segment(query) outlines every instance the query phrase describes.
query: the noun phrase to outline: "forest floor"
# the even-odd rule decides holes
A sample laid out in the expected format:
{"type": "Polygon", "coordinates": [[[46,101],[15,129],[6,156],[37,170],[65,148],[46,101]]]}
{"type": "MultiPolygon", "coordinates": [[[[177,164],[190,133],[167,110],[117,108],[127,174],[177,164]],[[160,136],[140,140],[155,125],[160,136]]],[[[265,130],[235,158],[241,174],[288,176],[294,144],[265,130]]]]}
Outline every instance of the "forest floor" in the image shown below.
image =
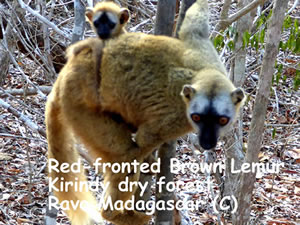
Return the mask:
{"type": "MultiPolygon", "coordinates": [[[[299,118],[300,92],[293,89],[293,79],[296,73],[286,65],[283,72],[287,79],[279,79],[279,83],[274,83],[267,114],[263,145],[259,157],[260,162],[266,164],[281,164],[279,172],[266,171],[257,175],[251,209],[251,224],[284,225],[291,225],[300,224],[300,122],[299,118]]],[[[49,191],[46,168],[47,164],[47,142],[45,138],[25,125],[20,118],[0,106],[0,225],[30,224],[43,225],[49,191]]],[[[207,184],[208,177],[203,173],[193,173],[190,169],[175,175],[175,181],[184,181],[187,185],[180,185],[176,193],[177,199],[198,201],[200,205],[197,209],[181,211],[182,216],[191,224],[217,224],[219,219],[213,210],[213,198],[212,193],[207,184]],[[200,185],[188,185],[200,180],[200,185]]],[[[45,129],[44,119],[45,99],[37,95],[24,96],[7,94],[10,90],[26,88],[19,69],[11,65],[7,76],[0,90],[1,99],[27,117],[41,128],[45,129]]],[[[243,127],[244,143],[246,144],[250,126],[252,111],[258,79],[258,68],[261,62],[256,62],[254,69],[247,71],[247,78],[243,88],[250,96],[244,108],[243,117],[243,127]]],[[[192,152],[193,147],[185,138],[180,138],[177,142],[177,151],[176,158],[182,163],[196,162],[196,156],[202,163],[204,159],[203,154],[199,151],[192,152]]],[[[31,81],[39,86],[51,86],[51,84],[45,77],[41,77],[39,69],[27,57],[23,56],[19,59],[21,68],[29,76],[31,81]]],[[[300,56],[293,55],[286,53],[281,53],[278,57],[287,64],[299,64],[300,56]]],[[[224,150],[222,140],[216,148],[217,162],[224,163],[224,150]]],[[[57,224],[69,224],[68,219],[60,210],[57,219],[57,224]]],[[[152,31],[151,18],[148,22],[138,28],[147,33],[152,31]]],[[[212,189],[216,196],[218,192],[218,187],[212,178],[212,189]]],[[[89,172],[89,180],[95,180],[95,171],[91,168],[89,172]]],[[[212,10],[218,15],[218,1],[214,1],[212,10]]],[[[231,224],[227,216],[222,214],[221,220],[231,224]]],[[[137,15],[133,15],[133,26],[138,23],[137,15]]],[[[299,17],[299,6],[295,14],[299,17]]]]}

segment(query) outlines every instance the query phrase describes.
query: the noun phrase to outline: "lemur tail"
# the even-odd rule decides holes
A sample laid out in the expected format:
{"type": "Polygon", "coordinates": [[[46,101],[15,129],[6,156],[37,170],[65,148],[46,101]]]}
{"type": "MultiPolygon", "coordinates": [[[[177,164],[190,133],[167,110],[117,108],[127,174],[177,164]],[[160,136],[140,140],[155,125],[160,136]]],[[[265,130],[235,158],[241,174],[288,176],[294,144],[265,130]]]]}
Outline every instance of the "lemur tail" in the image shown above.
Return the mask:
{"type": "MultiPolygon", "coordinates": [[[[60,203],[61,208],[66,212],[73,225],[88,225],[93,223],[91,221],[102,222],[99,210],[98,212],[96,201],[92,193],[88,189],[87,181],[82,164],[79,161],[79,157],[78,153],[70,143],[73,143],[70,140],[73,136],[65,130],[68,128],[64,125],[64,118],[62,117],[60,105],[58,103],[59,101],[58,90],[49,95],[46,107],[46,126],[49,152],[48,157],[49,187],[49,191],[53,191],[55,196],[56,203],[60,203]],[[61,166],[62,164],[71,166],[78,162],[78,171],[61,171],[61,166]],[[82,184],[82,191],[80,188],[80,184],[82,184]],[[53,96],[55,92],[57,96],[53,96]]],[[[49,208],[50,206],[53,201],[49,200],[49,208]]]]}

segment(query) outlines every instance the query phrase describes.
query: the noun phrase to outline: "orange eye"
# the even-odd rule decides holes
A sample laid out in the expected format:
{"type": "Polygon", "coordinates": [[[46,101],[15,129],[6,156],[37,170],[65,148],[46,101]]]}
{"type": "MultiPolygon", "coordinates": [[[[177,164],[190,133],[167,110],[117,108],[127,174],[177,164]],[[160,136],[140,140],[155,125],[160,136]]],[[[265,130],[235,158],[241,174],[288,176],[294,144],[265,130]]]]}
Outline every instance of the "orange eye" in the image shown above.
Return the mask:
{"type": "Polygon", "coordinates": [[[193,114],[192,113],[191,118],[194,122],[198,122],[202,119],[201,118],[199,114],[193,114]]]}
{"type": "Polygon", "coordinates": [[[219,118],[219,123],[221,126],[225,126],[229,121],[229,118],[227,117],[223,117],[225,116],[219,118]]]}

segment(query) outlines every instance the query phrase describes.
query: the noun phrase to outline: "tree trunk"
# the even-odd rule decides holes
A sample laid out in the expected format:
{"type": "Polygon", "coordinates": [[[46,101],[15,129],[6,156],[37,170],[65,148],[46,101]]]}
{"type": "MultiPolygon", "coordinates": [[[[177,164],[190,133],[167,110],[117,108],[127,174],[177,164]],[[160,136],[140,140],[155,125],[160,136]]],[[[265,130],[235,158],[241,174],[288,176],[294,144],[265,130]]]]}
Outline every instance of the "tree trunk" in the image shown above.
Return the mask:
{"type": "MultiPolygon", "coordinates": [[[[157,10],[155,27],[154,32],[157,35],[163,35],[172,36],[173,26],[175,16],[176,4],[176,0],[159,0],[157,10]]],[[[171,141],[171,142],[163,144],[158,151],[158,156],[161,160],[161,165],[160,172],[157,176],[157,181],[162,177],[166,177],[166,182],[173,181],[173,174],[170,173],[170,169],[168,165],[170,164],[170,159],[175,156],[175,141],[171,141]]],[[[173,211],[160,210],[156,210],[156,216],[155,225],[172,225],[174,222],[173,211]]],[[[156,201],[161,200],[166,201],[174,199],[174,194],[167,191],[167,190],[163,189],[162,192],[156,192],[156,201]]]]}
{"type": "Polygon", "coordinates": [[[157,9],[155,26],[154,33],[156,35],[163,35],[172,36],[173,26],[175,15],[176,4],[176,0],[159,0],[158,3],[157,9]]]}
{"type": "MultiPolygon", "coordinates": [[[[234,125],[228,133],[225,138],[225,142],[226,168],[226,173],[224,185],[224,189],[223,196],[237,195],[236,190],[239,183],[240,174],[233,174],[231,170],[231,159],[235,159],[234,160],[235,169],[239,169],[244,160],[242,126],[242,108],[239,114],[240,114],[240,118],[234,125]]],[[[236,87],[239,87],[243,85],[245,79],[246,69],[246,48],[243,48],[243,35],[246,31],[250,29],[252,24],[253,18],[249,12],[237,21],[237,39],[235,43],[235,56],[234,61],[231,68],[231,79],[236,87]]],[[[238,9],[240,10],[251,2],[250,0],[242,0],[238,2],[238,9]]]]}
{"type": "MultiPolygon", "coordinates": [[[[272,81],[272,77],[274,72],[274,66],[278,50],[284,16],[288,5],[288,1],[275,0],[273,11],[268,28],[266,36],[266,43],[265,52],[260,73],[260,79],[253,110],[253,114],[250,128],[250,132],[248,140],[248,148],[246,153],[245,162],[247,163],[258,162],[258,156],[262,144],[265,118],[272,81]]],[[[238,210],[235,214],[235,218],[232,224],[240,225],[248,224],[251,208],[252,193],[256,177],[256,173],[249,173],[242,176],[238,194],[238,210]]]]}
{"type": "Polygon", "coordinates": [[[195,1],[196,3],[196,0],[182,0],[181,3],[181,5],[179,15],[177,22],[175,34],[175,37],[178,38],[178,33],[182,24],[184,18],[187,10],[195,1]]]}
{"type": "MultiPolygon", "coordinates": [[[[157,176],[156,180],[158,181],[160,178],[165,177],[165,182],[167,183],[173,181],[173,175],[170,171],[170,159],[174,157],[175,157],[175,141],[171,141],[167,143],[165,143],[160,147],[158,152],[158,156],[161,160],[161,165],[160,172],[157,176]]],[[[155,225],[173,225],[174,223],[174,210],[156,210],[156,216],[155,225]]],[[[165,202],[166,202],[175,198],[173,193],[166,190],[166,185],[162,185],[162,190],[158,192],[158,185],[156,188],[156,202],[161,200],[165,202]]]]}
{"type": "Polygon", "coordinates": [[[73,31],[72,38],[72,44],[82,39],[83,37],[84,32],[85,28],[85,8],[83,4],[82,4],[80,0],[75,0],[74,3],[75,18],[73,31]]]}

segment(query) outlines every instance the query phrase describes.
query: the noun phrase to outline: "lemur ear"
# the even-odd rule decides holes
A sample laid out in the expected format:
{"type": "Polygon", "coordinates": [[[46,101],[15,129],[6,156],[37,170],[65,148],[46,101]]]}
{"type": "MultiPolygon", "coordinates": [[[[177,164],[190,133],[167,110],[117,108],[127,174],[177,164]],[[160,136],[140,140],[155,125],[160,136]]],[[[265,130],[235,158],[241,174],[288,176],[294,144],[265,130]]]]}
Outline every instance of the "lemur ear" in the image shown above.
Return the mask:
{"type": "Polygon", "coordinates": [[[130,14],[128,9],[124,8],[122,8],[120,12],[120,19],[119,17],[120,22],[119,20],[120,24],[122,24],[127,23],[130,18],[130,14]]]}
{"type": "Polygon", "coordinates": [[[181,96],[183,96],[186,100],[190,101],[194,95],[195,95],[196,91],[191,85],[184,85],[181,92],[181,96]]]}
{"type": "Polygon", "coordinates": [[[86,18],[90,21],[92,22],[93,16],[93,8],[89,7],[87,7],[85,13],[86,18]]]}
{"type": "Polygon", "coordinates": [[[245,96],[244,92],[242,88],[238,88],[234,90],[231,94],[232,101],[234,104],[235,105],[243,101],[243,100],[245,96]]]}

